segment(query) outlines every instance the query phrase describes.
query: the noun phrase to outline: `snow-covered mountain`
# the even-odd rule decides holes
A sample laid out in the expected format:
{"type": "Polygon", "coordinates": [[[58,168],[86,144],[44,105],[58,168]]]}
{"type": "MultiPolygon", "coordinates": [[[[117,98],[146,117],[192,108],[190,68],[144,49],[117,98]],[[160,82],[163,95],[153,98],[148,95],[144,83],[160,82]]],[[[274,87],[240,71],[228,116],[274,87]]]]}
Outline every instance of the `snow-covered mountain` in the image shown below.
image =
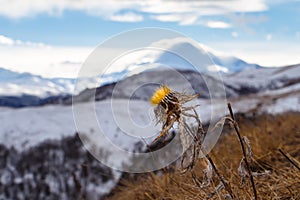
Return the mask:
{"type": "MultiPolygon", "coordinates": [[[[217,79],[208,74],[201,74],[198,72],[190,70],[175,70],[165,69],[146,71],[126,77],[117,82],[117,84],[114,82],[96,88],[96,90],[92,89],[86,89],[73,97],[74,102],[83,102],[93,99],[95,94],[95,99],[98,101],[111,98],[111,97],[114,92],[114,98],[125,99],[132,98],[142,100],[147,100],[159,84],[166,84],[171,86],[175,89],[180,91],[192,87],[194,93],[195,92],[201,94],[201,98],[208,98],[212,95],[216,96],[225,94],[217,94],[217,91],[225,90],[227,97],[238,97],[268,91],[274,91],[294,86],[300,81],[299,73],[300,69],[299,65],[280,68],[248,68],[245,70],[237,73],[223,74],[222,79],[224,80],[217,79]],[[209,94],[207,86],[208,81],[215,86],[215,90],[214,94],[209,94]]],[[[20,97],[10,96],[4,96],[0,97],[0,105],[4,106],[13,107],[36,106],[50,104],[72,104],[72,95],[59,95],[42,98],[35,96],[24,95],[20,97]]]]}
{"type": "Polygon", "coordinates": [[[20,73],[9,70],[0,67],[0,106],[14,107],[16,108],[30,106],[36,106],[54,103],[59,103],[64,100],[88,88],[94,87],[95,83],[100,83],[100,85],[103,85],[120,80],[127,72],[115,72],[110,74],[106,74],[100,77],[93,77],[81,78],[80,81],[84,83],[78,88],[74,89],[77,80],[74,78],[46,78],[28,73],[20,73]]]}
{"type": "MultiPolygon", "coordinates": [[[[80,88],[76,88],[78,92],[90,87],[91,83],[95,83],[95,79],[100,79],[101,86],[102,85],[118,81],[128,76],[152,69],[156,70],[163,66],[167,66],[173,69],[188,70],[198,71],[202,73],[207,73],[219,71],[226,73],[232,73],[241,71],[247,68],[259,68],[258,65],[247,63],[240,59],[222,54],[202,45],[185,40],[181,38],[175,38],[177,39],[162,40],[150,45],[154,49],[150,50],[145,50],[131,54],[128,58],[121,59],[113,65],[110,73],[98,77],[84,78],[82,81],[86,83],[80,88]],[[190,62],[199,64],[202,67],[196,69],[190,62]],[[155,50],[156,46],[163,47],[163,49],[155,50]]],[[[26,98],[22,101],[30,101],[29,99],[33,97],[42,98],[46,98],[52,96],[63,96],[73,94],[76,79],[56,78],[46,78],[28,73],[22,73],[14,72],[0,67],[0,96],[7,101],[14,97],[21,97],[26,98]]],[[[16,98],[12,99],[16,102],[16,98]]]]}
{"type": "MultiPolygon", "coordinates": [[[[182,76],[182,80],[175,76],[173,71],[147,71],[127,78],[119,82],[108,85],[102,86],[96,89],[96,101],[95,108],[100,122],[104,122],[107,132],[113,132],[117,135],[121,133],[114,122],[114,118],[111,109],[110,100],[112,93],[119,107],[118,112],[125,112],[120,115],[126,115],[127,110],[120,109],[127,105],[128,99],[132,103],[135,113],[134,118],[139,121],[144,122],[150,120],[148,111],[151,107],[148,100],[160,82],[162,82],[168,77],[167,85],[180,92],[190,84],[194,90],[185,92],[200,93],[201,116],[203,116],[205,121],[210,119],[209,109],[210,99],[204,80],[210,80],[220,87],[222,87],[221,83],[217,83],[213,77],[205,76],[199,74],[192,71],[180,71],[182,76]],[[158,84],[146,84],[139,88],[138,86],[151,81],[158,84]],[[134,90],[134,94],[130,92],[134,90]]],[[[265,107],[260,111],[265,111],[272,107],[283,105],[285,99],[294,99],[296,103],[283,106],[282,112],[291,110],[294,111],[300,111],[300,65],[276,68],[253,69],[229,75],[223,77],[227,98],[231,101],[236,102],[235,108],[237,111],[246,112],[253,108],[253,106],[249,106],[249,102],[254,102],[261,107],[265,107]]],[[[46,105],[46,106],[17,109],[2,107],[0,114],[0,120],[2,124],[0,128],[0,139],[10,146],[14,146],[20,149],[31,147],[47,139],[57,139],[74,134],[76,130],[73,120],[72,107],[69,105],[46,105]],[[20,132],[26,132],[26,137],[20,137],[20,132]]],[[[84,108],[88,100],[92,100],[93,93],[87,89],[74,98],[76,104],[84,108]]],[[[89,132],[96,127],[87,127],[81,132],[89,132]]],[[[66,104],[70,104],[72,99],[66,99],[66,104]]],[[[224,96],[215,95],[214,98],[224,98],[224,96]]],[[[120,142],[124,141],[124,138],[119,137],[120,142]]],[[[88,113],[82,112],[83,117],[88,113]]]]}
{"type": "MultiPolygon", "coordinates": [[[[206,74],[202,74],[198,72],[189,70],[169,70],[171,69],[145,71],[125,78],[116,83],[109,84],[98,88],[96,90],[88,89],[73,97],[74,102],[83,102],[94,98],[98,101],[111,98],[130,99],[148,100],[149,96],[154,92],[158,85],[163,84],[171,86],[174,90],[181,91],[190,89],[192,93],[197,93],[201,94],[200,98],[207,98],[225,96],[229,98],[245,96],[253,94],[261,94],[267,92],[273,92],[290,88],[297,87],[297,85],[300,81],[300,65],[296,65],[279,68],[249,68],[240,72],[228,74],[223,74],[222,79],[206,74]],[[208,84],[214,87],[214,93],[209,93],[208,84]]],[[[72,101],[72,98],[67,98],[62,102],[69,105],[72,101]]]]}
{"type": "MultiPolygon", "coordinates": [[[[157,88],[157,84],[149,84],[139,88],[137,87],[142,83],[151,80],[158,83],[169,76],[167,84],[174,89],[181,91],[184,89],[187,83],[181,82],[185,79],[191,83],[196,92],[201,94],[199,101],[201,106],[200,115],[204,117],[203,121],[208,121],[210,118],[210,96],[205,86],[201,75],[191,71],[181,71],[184,76],[182,80],[172,76],[173,71],[149,71],[129,77],[121,81],[117,85],[113,84],[100,87],[96,90],[96,112],[100,122],[104,122],[104,129],[111,133],[111,136],[121,134],[121,130],[117,128],[119,126],[115,123],[111,107],[111,102],[110,97],[114,91],[114,99],[119,107],[118,112],[125,112],[120,114],[125,116],[128,111],[120,108],[128,106],[128,100],[132,103],[135,114],[134,117],[139,123],[150,122],[149,111],[151,107],[148,100],[152,93],[157,88]],[[131,93],[134,88],[138,89],[131,93]]],[[[295,65],[282,68],[260,69],[255,69],[224,76],[225,90],[227,90],[227,98],[231,101],[235,102],[234,106],[237,111],[243,112],[248,112],[256,106],[259,112],[270,111],[275,107],[282,108],[280,112],[289,111],[300,111],[300,65],[295,65]],[[285,105],[285,100],[289,101],[293,99],[294,103],[285,105]]],[[[34,146],[48,139],[58,139],[72,135],[77,131],[73,121],[72,106],[68,105],[48,105],[40,107],[31,107],[19,109],[14,109],[3,107],[1,108],[0,117],[1,124],[0,131],[0,141],[4,141],[7,146],[14,146],[18,149],[22,149],[34,146]]],[[[87,100],[93,100],[90,91],[86,90],[77,96],[78,100],[76,105],[84,108],[87,100]]],[[[88,126],[80,132],[88,132],[97,128],[88,126]]],[[[125,139],[119,136],[116,140],[120,142],[119,146],[122,146],[125,139]]],[[[211,77],[205,77],[206,81],[210,79],[214,82],[216,81],[211,77]]],[[[215,95],[214,98],[223,98],[225,97],[215,95]]],[[[82,112],[83,117],[88,113],[82,112]]]]}
{"type": "MultiPolygon", "coordinates": [[[[15,97],[24,95],[27,96],[35,96],[41,98],[45,98],[51,96],[61,96],[74,94],[74,87],[77,80],[74,78],[44,78],[44,77],[28,73],[22,73],[16,72],[6,69],[0,67],[0,96],[15,96],[15,97]]],[[[78,92],[88,88],[100,79],[101,86],[102,85],[106,84],[120,80],[127,72],[127,70],[124,71],[111,73],[109,74],[105,74],[100,77],[93,77],[81,78],[80,80],[85,82],[86,87],[81,88],[77,88],[78,92]]]]}
{"type": "Polygon", "coordinates": [[[58,78],[54,78],[50,79],[28,73],[22,73],[14,72],[0,67],[0,96],[10,96],[31,95],[41,97],[45,97],[49,96],[58,95],[70,94],[73,90],[74,80],[72,79],[58,78]]]}

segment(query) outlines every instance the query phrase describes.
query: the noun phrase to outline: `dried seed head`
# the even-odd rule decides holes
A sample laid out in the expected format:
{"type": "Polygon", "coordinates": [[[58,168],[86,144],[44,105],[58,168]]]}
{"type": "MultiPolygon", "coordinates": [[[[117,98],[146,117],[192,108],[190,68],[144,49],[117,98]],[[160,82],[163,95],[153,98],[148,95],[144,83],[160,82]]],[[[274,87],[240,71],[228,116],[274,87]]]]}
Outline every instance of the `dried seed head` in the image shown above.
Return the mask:
{"type": "MultiPolygon", "coordinates": [[[[159,110],[163,112],[160,113],[163,113],[167,115],[171,114],[175,114],[178,119],[181,111],[180,110],[179,102],[175,92],[174,92],[168,87],[163,85],[163,86],[156,90],[150,100],[152,104],[156,106],[155,110],[159,110]]],[[[155,111],[156,117],[158,117],[157,113],[159,112],[155,111]]]]}
{"type": "Polygon", "coordinates": [[[150,100],[150,101],[153,105],[157,105],[162,102],[162,101],[167,95],[171,93],[171,89],[168,87],[164,85],[162,86],[155,91],[150,100]]]}

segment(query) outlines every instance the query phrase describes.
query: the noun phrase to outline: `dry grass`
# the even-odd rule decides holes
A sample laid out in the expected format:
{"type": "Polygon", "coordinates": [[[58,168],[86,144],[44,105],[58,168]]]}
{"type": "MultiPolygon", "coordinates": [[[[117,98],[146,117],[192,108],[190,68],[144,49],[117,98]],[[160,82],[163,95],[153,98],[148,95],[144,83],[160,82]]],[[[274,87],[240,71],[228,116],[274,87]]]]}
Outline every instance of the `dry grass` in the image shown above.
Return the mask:
{"type": "MultiPolygon", "coordinates": [[[[241,134],[245,136],[250,140],[255,160],[250,166],[253,172],[263,172],[267,169],[271,172],[267,175],[255,176],[254,180],[258,196],[258,199],[300,199],[300,171],[285,157],[279,152],[279,148],[283,150],[299,167],[300,155],[300,114],[290,113],[274,117],[269,115],[256,117],[252,119],[246,118],[239,116],[237,120],[239,124],[241,134]]],[[[214,190],[219,183],[218,178],[214,175],[210,186],[202,189],[194,183],[190,173],[181,174],[179,169],[175,169],[165,173],[150,173],[141,175],[137,175],[133,178],[122,179],[119,185],[107,199],[113,200],[124,199],[143,199],[147,200],[160,199],[187,199],[225,199],[226,195],[224,188],[219,191],[214,190]]],[[[237,171],[242,157],[242,153],[240,145],[232,128],[225,127],[224,133],[218,143],[210,154],[221,175],[229,182],[233,192],[237,199],[253,199],[253,193],[248,176],[241,184],[241,178],[237,171]]],[[[198,159],[195,168],[196,176],[201,183],[204,176],[203,170],[206,168],[206,162],[202,159],[198,159]]]]}

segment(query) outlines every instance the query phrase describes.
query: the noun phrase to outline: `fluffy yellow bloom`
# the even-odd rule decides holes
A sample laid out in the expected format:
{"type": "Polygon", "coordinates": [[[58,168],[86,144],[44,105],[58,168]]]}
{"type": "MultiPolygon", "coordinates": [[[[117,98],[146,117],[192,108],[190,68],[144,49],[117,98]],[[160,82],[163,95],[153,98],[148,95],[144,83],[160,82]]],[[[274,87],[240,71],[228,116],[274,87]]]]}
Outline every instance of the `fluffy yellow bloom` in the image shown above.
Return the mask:
{"type": "Polygon", "coordinates": [[[171,89],[166,86],[162,85],[164,86],[162,86],[155,91],[150,100],[150,102],[154,105],[158,105],[171,91],[171,89]]]}

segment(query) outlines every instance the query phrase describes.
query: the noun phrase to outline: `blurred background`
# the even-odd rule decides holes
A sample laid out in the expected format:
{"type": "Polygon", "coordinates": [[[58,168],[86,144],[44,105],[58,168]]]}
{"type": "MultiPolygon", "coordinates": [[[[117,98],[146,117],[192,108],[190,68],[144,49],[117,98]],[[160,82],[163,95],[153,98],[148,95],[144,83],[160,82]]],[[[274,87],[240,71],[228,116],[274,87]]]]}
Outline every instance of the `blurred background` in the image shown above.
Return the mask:
{"type": "MultiPolygon", "coordinates": [[[[236,112],[248,118],[265,114],[272,115],[300,112],[300,0],[232,0],[200,1],[178,0],[139,1],[131,0],[88,1],[74,0],[58,1],[35,0],[20,1],[0,0],[0,172],[0,199],[99,199],[110,192],[120,180],[122,172],[113,170],[97,161],[83,146],[78,136],[72,114],[72,95],[74,95],[74,103],[83,105],[87,102],[96,99],[97,115],[104,123],[104,130],[120,147],[134,151],[145,151],[145,145],[141,139],[126,138],[115,122],[108,105],[113,93],[119,101],[132,99],[137,118],[150,121],[149,112],[152,108],[148,100],[157,86],[153,84],[140,88],[133,95],[127,87],[138,88],[142,82],[167,83],[173,88],[188,86],[182,83],[172,74],[175,69],[184,77],[196,92],[201,94],[199,101],[203,109],[199,111],[206,124],[210,118],[210,95],[204,80],[213,79],[216,73],[220,73],[224,82],[219,83],[225,90],[227,99],[231,101],[236,112]],[[174,30],[194,40],[194,44],[181,38],[162,38],[154,43],[163,45],[167,51],[184,51],[196,56],[208,55],[214,64],[203,66],[202,71],[197,71],[190,64],[180,61],[176,55],[163,51],[156,52],[144,51],[133,53],[111,65],[105,76],[101,76],[96,89],[89,85],[95,81],[92,76],[79,77],[85,81],[86,86],[74,91],[78,73],[88,57],[98,45],[122,32],[143,27],[154,27],[174,30]],[[144,70],[150,65],[152,70],[144,70]],[[113,89],[118,82],[118,89],[113,89]],[[162,66],[170,67],[162,70],[162,66]]],[[[131,48],[135,41],[129,40],[105,49],[103,57],[131,48]]],[[[87,126],[83,132],[90,133],[96,128],[87,126]]],[[[147,35],[140,35],[136,37],[147,40],[147,35]]],[[[109,157],[108,153],[103,152],[104,158],[109,157]]],[[[99,66],[99,71],[104,70],[105,66],[99,66]]],[[[299,151],[299,142],[296,147],[299,151]]]]}

